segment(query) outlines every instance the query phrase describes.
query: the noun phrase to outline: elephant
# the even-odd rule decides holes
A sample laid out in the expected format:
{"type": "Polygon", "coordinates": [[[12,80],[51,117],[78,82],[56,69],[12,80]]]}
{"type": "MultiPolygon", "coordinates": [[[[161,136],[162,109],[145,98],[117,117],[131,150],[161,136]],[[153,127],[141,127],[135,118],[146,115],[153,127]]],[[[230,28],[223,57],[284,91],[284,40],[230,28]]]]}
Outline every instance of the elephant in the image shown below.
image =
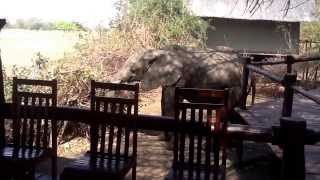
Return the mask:
{"type": "Polygon", "coordinates": [[[215,49],[203,49],[191,48],[176,45],[172,46],[168,46],[160,49],[150,49],[142,51],[136,53],[127,60],[119,71],[113,76],[111,81],[121,83],[125,83],[140,82],[142,91],[146,91],[161,87],[162,87],[161,110],[163,116],[174,116],[174,97],[175,87],[203,88],[218,89],[230,88],[229,102],[230,108],[238,105],[241,95],[241,91],[242,63],[243,59],[238,56],[236,52],[229,48],[225,47],[218,47],[215,49]]]}

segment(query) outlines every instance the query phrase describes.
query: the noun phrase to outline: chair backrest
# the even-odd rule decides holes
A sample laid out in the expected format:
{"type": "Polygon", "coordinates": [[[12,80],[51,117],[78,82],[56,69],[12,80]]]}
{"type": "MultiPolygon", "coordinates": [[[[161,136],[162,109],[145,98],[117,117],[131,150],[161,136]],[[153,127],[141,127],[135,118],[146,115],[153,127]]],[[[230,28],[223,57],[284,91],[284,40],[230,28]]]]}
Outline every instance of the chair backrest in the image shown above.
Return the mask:
{"type": "Polygon", "coordinates": [[[215,90],[205,89],[183,88],[176,88],[175,93],[175,120],[184,123],[189,123],[203,127],[203,131],[201,133],[192,131],[179,132],[175,132],[174,137],[174,151],[173,168],[177,176],[179,176],[181,180],[187,176],[192,179],[196,177],[198,179],[216,179],[221,178],[220,167],[225,165],[225,151],[221,149],[221,142],[220,134],[226,130],[227,122],[224,121],[227,109],[228,95],[228,90],[215,90]],[[219,158],[222,152],[222,160],[220,165],[219,158]],[[194,102],[186,102],[191,100],[197,100],[194,102]],[[213,127],[216,134],[212,131],[213,127]]]}
{"type": "Polygon", "coordinates": [[[15,115],[13,122],[13,143],[15,146],[24,147],[47,148],[53,148],[56,152],[57,146],[57,123],[54,119],[54,110],[57,104],[57,81],[55,80],[50,81],[42,80],[19,79],[15,77],[13,79],[13,94],[12,98],[15,115]]]}
{"type": "Polygon", "coordinates": [[[139,85],[120,84],[96,82],[92,80],[91,83],[91,110],[97,112],[103,112],[106,116],[106,121],[94,122],[90,124],[90,152],[94,154],[95,153],[106,155],[114,155],[127,157],[130,156],[136,157],[137,145],[137,136],[136,121],[138,114],[138,103],[139,85]]]}

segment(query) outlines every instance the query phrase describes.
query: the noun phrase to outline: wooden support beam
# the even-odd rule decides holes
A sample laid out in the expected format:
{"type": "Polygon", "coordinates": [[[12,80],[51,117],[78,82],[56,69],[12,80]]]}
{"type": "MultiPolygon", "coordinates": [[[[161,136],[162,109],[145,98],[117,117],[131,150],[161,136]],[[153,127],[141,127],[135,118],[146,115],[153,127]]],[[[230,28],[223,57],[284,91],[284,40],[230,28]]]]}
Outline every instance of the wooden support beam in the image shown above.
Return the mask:
{"type": "Polygon", "coordinates": [[[320,105],[320,98],[318,97],[317,97],[311,93],[305,90],[300,87],[296,86],[292,86],[293,89],[298,93],[311,100],[320,105]]]}
{"type": "MultiPolygon", "coordinates": [[[[202,133],[207,133],[206,128],[198,124],[184,123],[179,122],[175,121],[172,117],[161,116],[143,115],[138,115],[137,125],[136,123],[138,129],[143,130],[168,131],[166,132],[174,131],[202,133]]],[[[118,122],[114,122],[103,112],[93,112],[88,109],[84,109],[63,107],[58,107],[55,111],[53,115],[57,120],[66,121],[71,121],[85,123],[90,123],[93,121],[99,121],[103,120],[109,123],[120,123],[118,122]]],[[[234,124],[228,124],[228,136],[233,139],[237,138],[238,139],[250,140],[260,142],[271,142],[273,134],[272,129],[268,128],[260,127],[254,127],[246,125],[234,124]]],[[[12,106],[11,102],[0,106],[0,115],[6,118],[13,118],[12,106]]],[[[42,111],[40,106],[37,112],[42,111]]],[[[28,112],[28,110],[25,111],[28,112]]]]}
{"type": "Polygon", "coordinates": [[[281,179],[284,180],[292,179],[299,180],[305,180],[305,153],[304,148],[305,140],[304,140],[306,128],[306,122],[303,120],[294,120],[290,118],[281,118],[280,123],[280,135],[281,141],[283,145],[283,155],[282,162],[281,179]]]}
{"type": "Polygon", "coordinates": [[[282,109],[282,116],[285,117],[290,117],[292,113],[293,100],[294,92],[293,88],[292,87],[296,82],[297,75],[291,73],[290,75],[289,73],[285,75],[283,80],[282,83],[283,84],[285,88],[284,95],[284,99],[282,109]]]}
{"type": "Polygon", "coordinates": [[[280,83],[282,82],[282,78],[278,77],[279,76],[274,75],[269,71],[263,69],[259,67],[257,67],[253,65],[246,65],[246,69],[248,69],[259,74],[263,75],[268,78],[276,82],[280,83]]]}
{"type": "Polygon", "coordinates": [[[287,58],[286,56],[285,62],[286,60],[287,69],[287,73],[292,73],[292,67],[294,63],[294,60],[292,56],[288,56],[287,58]]]}
{"type": "MultiPolygon", "coordinates": [[[[203,131],[203,127],[199,125],[185,124],[178,122],[174,121],[172,117],[165,116],[161,116],[145,115],[139,114],[137,122],[137,128],[141,130],[168,131],[198,131],[196,132],[203,131]]],[[[228,124],[228,135],[232,138],[255,141],[258,142],[274,142],[274,144],[279,144],[278,135],[276,138],[275,135],[280,131],[278,127],[270,128],[255,126],[235,124],[228,124]]],[[[93,121],[105,121],[111,123],[116,123],[108,119],[106,114],[102,112],[93,112],[88,109],[84,109],[65,107],[58,107],[53,115],[57,120],[62,121],[69,121],[85,123],[89,123],[93,121]]],[[[305,144],[313,144],[317,143],[320,139],[320,132],[315,132],[311,130],[307,130],[306,134],[304,139],[306,139],[305,144]]],[[[7,103],[0,106],[0,116],[9,119],[13,117],[12,107],[12,103],[7,103]]],[[[231,121],[239,117],[231,117],[231,121]]],[[[38,112],[42,111],[40,106],[39,108],[38,112]]]]}
{"type": "Polygon", "coordinates": [[[304,62],[311,61],[320,61],[320,54],[318,53],[312,53],[312,54],[296,55],[291,55],[294,61],[294,63],[304,62]]]}

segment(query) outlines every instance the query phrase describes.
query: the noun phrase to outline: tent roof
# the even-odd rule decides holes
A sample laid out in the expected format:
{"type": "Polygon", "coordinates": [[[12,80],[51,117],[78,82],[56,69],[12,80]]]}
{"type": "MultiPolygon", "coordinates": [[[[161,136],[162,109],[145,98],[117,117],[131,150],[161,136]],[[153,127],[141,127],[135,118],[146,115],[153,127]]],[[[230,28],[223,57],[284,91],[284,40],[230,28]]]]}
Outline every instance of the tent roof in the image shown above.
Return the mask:
{"type": "Polygon", "coordinates": [[[288,5],[286,0],[269,0],[256,5],[254,0],[187,0],[187,6],[190,11],[197,16],[206,17],[212,17],[229,18],[236,19],[259,20],[284,21],[291,22],[307,22],[317,20],[316,9],[316,4],[315,0],[290,0],[290,4],[288,5]]]}

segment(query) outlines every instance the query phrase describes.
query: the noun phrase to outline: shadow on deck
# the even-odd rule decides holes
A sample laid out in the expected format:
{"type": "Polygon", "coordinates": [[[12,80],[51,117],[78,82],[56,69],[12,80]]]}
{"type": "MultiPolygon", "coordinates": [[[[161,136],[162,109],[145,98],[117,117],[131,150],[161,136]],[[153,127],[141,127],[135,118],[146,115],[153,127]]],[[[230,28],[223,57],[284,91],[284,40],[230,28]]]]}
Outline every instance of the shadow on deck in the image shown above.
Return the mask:
{"type": "MultiPolygon", "coordinates": [[[[229,154],[227,176],[227,180],[254,180],[259,179],[263,180],[274,179],[278,179],[279,175],[280,163],[276,159],[270,147],[265,144],[259,144],[247,142],[244,146],[244,166],[239,169],[235,151],[230,149],[229,154]]],[[[139,133],[138,150],[137,177],[138,180],[163,180],[169,172],[172,160],[172,151],[169,150],[166,142],[159,140],[159,136],[149,135],[145,133],[139,133]]],[[[49,175],[50,171],[50,166],[48,162],[44,162],[38,169],[38,180],[44,180],[51,179],[49,175]]],[[[64,166],[71,162],[74,159],[70,159],[61,157],[57,160],[59,164],[58,169],[59,175],[62,171],[64,166]]],[[[129,172],[127,179],[131,179],[129,172]]]]}

